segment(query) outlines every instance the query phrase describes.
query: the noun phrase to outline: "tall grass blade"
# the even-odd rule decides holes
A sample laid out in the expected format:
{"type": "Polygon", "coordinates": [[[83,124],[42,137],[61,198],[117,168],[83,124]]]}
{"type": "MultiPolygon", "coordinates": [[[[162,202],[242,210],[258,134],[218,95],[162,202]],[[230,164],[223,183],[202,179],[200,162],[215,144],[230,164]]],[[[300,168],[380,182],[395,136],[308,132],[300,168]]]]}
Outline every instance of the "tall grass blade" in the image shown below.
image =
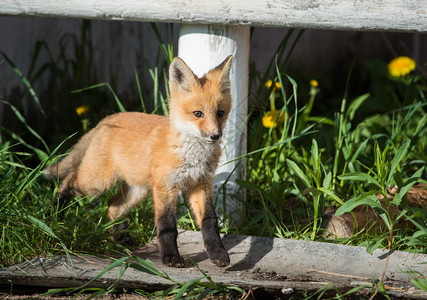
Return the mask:
{"type": "Polygon", "coordinates": [[[370,139],[367,139],[361,143],[358,147],[357,149],[354,153],[350,160],[351,163],[355,162],[357,158],[358,158],[360,154],[364,152],[370,139]]]}
{"type": "Polygon", "coordinates": [[[136,260],[136,263],[130,263],[129,266],[135,269],[149,274],[158,276],[162,277],[166,279],[171,279],[168,275],[158,270],[153,263],[149,260],[145,260],[137,256],[132,256],[132,258],[136,260]]]}
{"type": "MultiPolygon", "coordinates": [[[[394,195],[393,200],[391,203],[398,206],[401,206],[401,202],[402,200],[410,189],[419,181],[424,171],[425,167],[423,167],[420,169],[412,175],[400,189],[400,191],[394,195]]],[[[406,207],[407,203],[404,203],[403,207],[406,207]]]]}
{"type": "Polygon", "coordinates": [[[310,187],[311,185],[310,181],[309,180],[305,175],[305,174],[293,160],[287,159],[286,161],[291,170],[301,179],[306,187],[310,187]]]}
{"type": "MultiPolygon", "coordinates": [[[[295,31],[294,29],[289,29],[279,45],[276,50],[274,56],[270,61],[266,68],[265,67],[265,72],[263,76],[261,77],[260,81],[261,83],[265,83],[270,75],[270,73],[272,69],[273,63],[275,63],[280,62],[284,53],[286,49],[290,38],[295,31]]],[[[257,95],[259,95],[260,94],[263,87],[263,85],[260,85],[257,91],[257,95]]],[[[292,52],[290,51],[287,56],[290,56],[292,52]]],[[[301,31],[299,35],[303,35],[301,31]]],[[[299,36],[296,41],[299,40],[299,36]]],[[[291,49],[293,50],[294,46],[291,49]]]]}
{"type": "Polygon", "coordinates": [[[158,102],[159,94],[158,96],[159,92],[160,94],[159,89],[158,70],[157,67],[155,67],[153,72],[153,69],[149,69],[149,73],[153,81],[154,85],[153,89],[154,105],[154,109],[152,113],[156,113],[159,107],[158,102]]]}
{"type": "Polygon", "coordinates": [[[50,152],[49,148],[43,138],[34,130],[30,127],[26,121],[25,117],[22,115],[16,107],[7,101],[1,100],[1,102],[7,105],[11,108],[15,115],[18,119],[26,128],[30,133],[40,141],[45,148],[46,152],[48,153],[50,152]]]}
{"type": "Polygon", "coordinates": [[[388,184],[390,184],[392,179],[395,174],[395,171],[398,167],[401,162],[405,157],[408,151],[408,150],[411,143],[409,140],[403,144],[398,150],[391,163],[389,174],[387,181],[388,184]]]}
{"type": "Polygon", "coordinates": [[[193,279],[188,281],[180,287],[178,291],[173,299],[176,300],[181,299],[181,298],[184,294],[184,293],[188,292],[188,293],[192,291],[193,290],[195,285],[200,282],[201,277],[200,279],[193,279]]]}
{"type": "Polygon", "coordinates": [[[121,265],[126,261],[132,257],[129,256],[125,256],[127,257],[123,257],[117,260],[116,260],[107,267],[100,272],[94,277],[89,281],[76,289],[80,289],[80,290],[88,286],[93,282],[101,277],[108,272],[117,267],[121,265]]]}
{"type": "Polygon", "coordinates": [[[120,100],[109,83],[99,83],[85,88],[74,90],[73,89],[72,93],[78,93],[93,89],[106,86],[110,92],[111,92],[116,103],[121,113],[126,111],[120,100]]]}
{"type": "Polygon", "coordinates": [[[56,235],[50,227],[41,221],[34,217],[30,215],[27,216],[27,217],[34,225],[47,234],[52,237],[59,241],[60,244],[66,254],[68,262],[69,263],[71,267],[73,267],[73,263],[69,252],[67,248],[60,238],[56,235]]]}
{"type": "Polygon", "coordinates": [[[18,76],[27,88],[30,94],[34,100],[40,111],[45,118],[47,117],[45,112],[38,97],[29,81],[16,65],[13,62],[4,52],[1,52],[4,57],[9,64],[10,64],[14,71],[18,76]]]}
{"type": "Polygon", "coordinates": [[[298,135],[278,142],[272,145],[267,146],[250,152],[231,160],[230,160],[223,164],[224,165],[228,164],[241,159],[246,158],[257,153],[262,152],[268,149],[272,149],[280,146],[302,137],[302,136],[309,135],[316,132],[317,131],[311,130],[315,125],[316,124],[312,124],[303,131],[298,135]]]}
{"type": "Polygon", "coordinates": [[[370,97],[370,94],[368,93],[358,97],[350,103],[349,107],[348,105],[346,116],[347,115],[351,121],[352,119],[353,121],[355,114],[360,106],[370,97]]]}
{"type": "Polygon", "coordinates": [[[312,139],[312,149],[311,147],[312,161],[313,171],[315,172],[320,171],[319,160],[319,156],[318,145],[316,139],[312,139]]]}
{"type": "MultiPolygon", "coordinates": [[[[298,109],[297,90],[297,82],[292,78],[288,75],[287,76],[288,80],[291,82],[293,90],[293,94],[295,105],[295,111],[294,115],[297,116],[298,114],[298,109]]],[[[297,118],[294,118],[294,122],[292,127],[291,136],[294,136],[296,131],[297,125],[297,118]]]]}
{"type": "Polygon", "coordinates": [[[370,192],[368,192],[348,200],[340,207],[336,211],[335,215],[341,215],[345,213],[350,212],[356,207],[362,205],[369,205],[369,206],[382,212],[386,212],[386,211],[382,206],[378,198],[374,195],[374,191],[370,192]]]}
{"type": "Polygon", "coordinates": [[[75,135],[73,134],[60,143],[51,153],[51,154],[34,169],[27,175],[25,177],[19,185],[15,193],[19,195],[23,192],[26,187],[32,184],[32,183],[36,178],[40,176],[41,172],[41,171],[48,162],[56,153],[67,140],[71,138],[71,137],[75,135]]]}
{"type": "Polygon", "coordinates": [[[411,278],[411,282],[418,288],[424,291],[427,291],[427,277],[426,279],[425,275],[420,274],[420,276],[412,279],[411,278]]]}
{"type": "Polygon", "coordinates": [[[322,187],[320,187],[319,190],[320,191],[326,194],[332,198],[334,200],[341,205],[345,204],[343,203],[345,202],[341,200],[332,190],[322,187]]]}
{"type": "Polygon", "coordinates": [[[137,85],[139,99],[140,99],[142,111],[145,113],[147,113],[147,112],[144,100],[143,98],[141,86],[139,76],[137,71],[135,68],[135,77],[137,85]]]}
{"type": "Polygon", "coordinates": [[[166,46],[166,43],[164,43],[163,39],[157,26],[156,23],[150,22],[150,24],[154,32],[155,36],[159,43],[163,54],[165,59],[166,59],[168,65],[172,62],[173,56],[173,49],[171,52],[171,48],[166,46]],[[172,56],[171,54],[172,51],[172,56]]]}
{"type": "Polygon", "coordinates": [[[337,177],[341,180],[346,180],[361,181],[373,184],[380,188],[382,187],[373,177],[366,173],[360,172],[354,172],[352,173],[348,173],[340,175],[337,177]]]}
{"type": "Polygon", "coordinates": [[[47,158],[48,160],[48,154],[42,150],[31,145],[26,142],[19,136],[15,133],[8,129],[2,126],[0,126],[0,129],[9,134],[12,138],[13,139],[17,141],[33,151],[36,154],[40,161],[45,161],[47,158]]]}
{"type": "Polygon", "coordinates": [[[382,243],[387,239],[383,238],[379,238],[379,239],[374,240],[369,243],[366,248],[366,252],[370,253],[371,254],[382,245],[382,243]]]}
{"type": "Polygon", "coordinates": [[[168,106],[168,102],[170,98],[168,84],[167,72],[164,69],[163,71],[163,78],[165,85],[165,91],[166,95],[164,99],[163,95],[161,95],[161,102],[165,117],[169,115],[168,106]]]}
{"type": "Polygon", "coordinates": [[[60,288],[50,289],[46,292],[40,295],[40,298],[44,296],[56,294],[61,293],[71,292],[75,291],[75,288],[73,287],[69,288],[60,288]]]}

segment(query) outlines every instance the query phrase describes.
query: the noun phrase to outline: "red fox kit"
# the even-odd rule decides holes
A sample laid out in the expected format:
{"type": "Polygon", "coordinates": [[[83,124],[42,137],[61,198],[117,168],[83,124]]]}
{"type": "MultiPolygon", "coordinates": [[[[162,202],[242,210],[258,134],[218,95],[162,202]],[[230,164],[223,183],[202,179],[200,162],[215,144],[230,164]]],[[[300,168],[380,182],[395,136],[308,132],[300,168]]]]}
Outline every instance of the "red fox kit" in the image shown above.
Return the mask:
{"type": "Polygon", "coordinates": [[[170,110],[170,118],[135,112],[118,113],[105,118],[98,125],[83,136],[73,149],[59,164],[48,167],[45,171],[48,178],[63,180],[60,186],[57,200],[62,203],[77,195],[99,196],[119,181],[122,187],[110,200],[108,206],[108,218],[113,220],[126,213],[151,193],[154,200],[155,220],[163,264],[175,267],[184,267],[184,261],[177,249],[176,205],[179,191],[186,192],[198,225],[202,232],[204,243],[207,253],[212,262],[221,267],[229,265],[229,256],[220,239],[212,192],[212,184],[221,153],[220,141],[225,123],[231,108],[231,97],[229,76],[233,58],[229,56],[218,66],[199,79],[180,58],[174,58],[169,68],[170,110]]]}

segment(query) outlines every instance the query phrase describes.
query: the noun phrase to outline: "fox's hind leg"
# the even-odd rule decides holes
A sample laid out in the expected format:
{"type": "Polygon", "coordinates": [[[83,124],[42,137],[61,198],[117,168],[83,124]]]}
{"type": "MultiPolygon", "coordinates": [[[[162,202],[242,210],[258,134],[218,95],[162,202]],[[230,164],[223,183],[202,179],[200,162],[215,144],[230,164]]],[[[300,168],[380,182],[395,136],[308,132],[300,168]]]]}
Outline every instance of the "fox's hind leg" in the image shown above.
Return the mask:
{"type": "Polygon", "coordinates": [[[64,214],[64,210],[70,201],[74,196],[83,195],[83,194],[76,184],[77,178],[77,171],[73,171],[68,174],[60,185],[59,190],[55,198],[55,205],[61,216],[62,215],[64,214]]]}
{"type": "Polygon", "coordinates": [[[108,216],[111,221],[116,219],[122,216],[126,216],[130,209],[134,207],[140,203],[143,199],[147,197],[149,191],[146,187],[142,186],[130,186],[123,182],[114,196],[109,200],[108,207],[108,216]]]}
{"type": "Polygon", "coordinates": [[[89,196],[98,197],[113,186],[116,180],[116,179],[107,173],[100,172],[96,165],[90,165],[88,166],[82,163],[77,169],[69,172],[66,176],[61,184],[55,200],[59,210],[63,210],[71,199],[75,196],[89,196]]]}
{"type": "MultiPolygon", "coordinates": [[[[149,191],[146,187],[140,186],[130,186],[125,183],[121,183],[119,188],[115,195],[109,200],[108,207],[108,218],[112,221],[122,216],[127,215],[131,208],[135,207],[138,204],[145,198],[147,197],[149,191]]],[[[112,229],[115,239],[129,245],[134,245],[137,244],[133,241],[128,232],[124,232],[128,226],[127,221],[114,225],[112,229]]]]}

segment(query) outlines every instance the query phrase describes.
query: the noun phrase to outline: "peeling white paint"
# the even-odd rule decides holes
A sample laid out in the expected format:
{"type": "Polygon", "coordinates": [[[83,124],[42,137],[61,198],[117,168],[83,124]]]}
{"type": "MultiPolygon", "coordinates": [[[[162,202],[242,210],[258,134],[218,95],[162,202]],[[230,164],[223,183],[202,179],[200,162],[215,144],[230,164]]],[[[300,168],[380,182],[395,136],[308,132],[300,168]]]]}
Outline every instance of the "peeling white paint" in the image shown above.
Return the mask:
{"type": "Polygon", "coordinates": [[[18,15],[85,18],[123,20],[173,22],[199,24],[215,24],[302,28],[325,29],[367,30],[382,31],[386,30],[427,32],[427,6],[425,0],[383,0],[379,1],[365,0],[306,0],[302,1],[286,0],[281,1],[261,0],[232,1],[218,0],[205,1],[149,0],[129,0],[125,1],[103,0],[58,0],[54,1],[38,0],[0,0],[0,15],[18,15]]]}

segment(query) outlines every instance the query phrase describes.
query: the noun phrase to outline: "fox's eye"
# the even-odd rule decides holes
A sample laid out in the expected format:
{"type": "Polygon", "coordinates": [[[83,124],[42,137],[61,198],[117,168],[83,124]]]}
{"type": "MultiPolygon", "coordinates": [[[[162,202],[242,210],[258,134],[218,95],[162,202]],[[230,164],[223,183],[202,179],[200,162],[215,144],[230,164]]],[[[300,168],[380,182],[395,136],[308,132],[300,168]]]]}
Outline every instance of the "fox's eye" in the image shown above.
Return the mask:
{"type": "Polygon", "coordinates": [[[223,110],[219,110],[217,113],[217,116],[220,117],[220,118],[224,116],[224,111],[223,110]]]}
{"type": "Polygon", "coordinates": [[[202,118],[204,116],[203,112],[199,111],[195,111],[194,110],[193,115],[198,118],[202,118]]]}

